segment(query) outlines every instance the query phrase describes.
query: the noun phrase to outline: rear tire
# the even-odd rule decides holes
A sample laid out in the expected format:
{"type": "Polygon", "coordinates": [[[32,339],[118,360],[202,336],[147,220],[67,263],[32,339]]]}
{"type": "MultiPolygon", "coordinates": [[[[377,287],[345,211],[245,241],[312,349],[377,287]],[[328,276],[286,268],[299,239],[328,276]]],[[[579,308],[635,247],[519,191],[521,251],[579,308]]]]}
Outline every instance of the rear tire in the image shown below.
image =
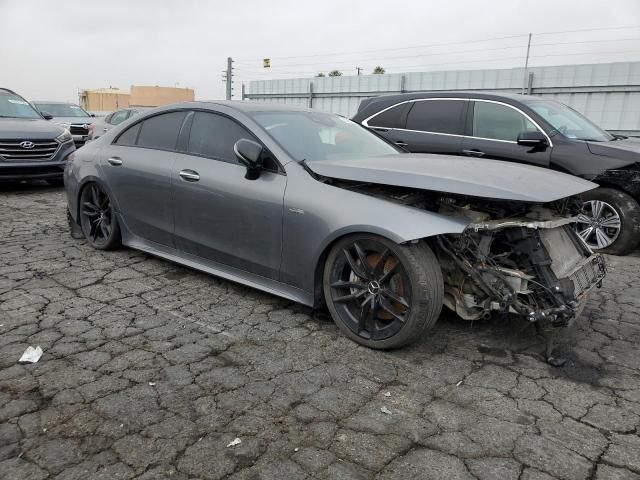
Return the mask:
{"type": "Polygon", "coordinates": [[[582,194],[584,205],[583,213],[580,217],[580,221],[577,225],[578,231],[591,248],[600,252],[615,255],[625,255],[634,250],[640,242],[640,206],[636,200],[625,192],[610,188],[599,188],[582,194]],[[593,213],[594,208],[600,207],[603,212],[610,212],[610,216],[604,213],[599,218],[610,222],[615,221],[615,214],[619,219],[619,229],[609,228],[597,224],[591,225],[589,221],[594,220],[593,213]],[[605,247],[599,246],[597,236],[601,235],[601,243],[605,247]],[[613,241],[609,245],[605,245],[607,238],[613,241]],[[586,236],[589,228],[593,230],[586,236]]]}
{"type": "Polygon", "coordinates": [[[404,346],[419,340],[423,333],[434,326],[440,314],[443,303],[443,279],[439,263],[435,255],[425,243],[406,245],[399,245],[385,238],[370,234],[358,234],[347,236],[339,240],[331,250],[326,260],[323,277],[323,291],[326,304],[336,324],[347,337],[360,344],[375,349],[390,349],[404,346]]]}
{"type": "Polygon", "coordinates": [[[80,224],[82,231],[88,242],[93,247],[100,250],[111,250],[121,247],[121,236],[119,226],[113,205],[109,196],[98,183],[89,183],[82,190],[80,197],[80,224]]]}

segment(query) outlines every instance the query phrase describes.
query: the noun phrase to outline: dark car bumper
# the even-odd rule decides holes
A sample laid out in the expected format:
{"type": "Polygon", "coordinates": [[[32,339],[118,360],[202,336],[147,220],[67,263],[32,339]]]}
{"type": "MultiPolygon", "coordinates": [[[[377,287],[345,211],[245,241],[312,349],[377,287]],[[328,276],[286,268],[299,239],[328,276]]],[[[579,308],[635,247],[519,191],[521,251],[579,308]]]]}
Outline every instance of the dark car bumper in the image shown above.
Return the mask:
{"type": "Polygon", "coordinates": [[[42,179],[47,180],[58,179],[62,179],[68,155],[76,150],[73,142],[67,142],[59,147],[51,158],[45,160],[33,159],[8,160],[0,157],[0,182],[42,179]]]}

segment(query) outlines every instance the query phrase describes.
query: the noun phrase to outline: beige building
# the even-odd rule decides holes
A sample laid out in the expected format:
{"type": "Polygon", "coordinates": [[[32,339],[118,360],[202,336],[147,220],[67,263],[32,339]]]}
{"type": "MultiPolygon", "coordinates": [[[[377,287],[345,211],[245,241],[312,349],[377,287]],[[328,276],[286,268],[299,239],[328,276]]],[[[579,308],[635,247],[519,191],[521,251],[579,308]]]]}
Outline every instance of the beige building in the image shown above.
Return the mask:
{"type": "Polygon", "coordinates": [[[178,102],[191,101],[195,100],[195,94],[193,89],[185,88],[150,86],[142,86],[132,85],[129,92],[127,91],[111,87],[91,90],[85,90],[80,93],[79,100],[82,107],[86,110],[94,113],[103,112],[104,113],[128,107],[154,107],[178,102]]]}
{"type": "Polygon", "coordinates": [[[79,104],[86,110],[93,112],[107,112],[129,107],[129,103],[130,95],[128,91],[115,88],[103,88],[99,89],[82,91],[79,96],[79,104]]]}

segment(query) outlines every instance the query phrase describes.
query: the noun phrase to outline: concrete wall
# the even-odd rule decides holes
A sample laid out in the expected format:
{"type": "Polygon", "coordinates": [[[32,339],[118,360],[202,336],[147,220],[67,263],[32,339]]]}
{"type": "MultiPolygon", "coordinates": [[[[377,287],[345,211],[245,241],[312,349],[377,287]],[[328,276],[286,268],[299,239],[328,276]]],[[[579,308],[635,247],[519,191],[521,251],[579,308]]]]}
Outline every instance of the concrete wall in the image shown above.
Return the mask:
{"type": "Polygon", "coordinates": [[[355,113],[361,100],[375,96],[420,91],[441,91],[470,90],[520,93],[524,86],[528,93],[555,99],[573,107],[604,128],[616,132],[640,135],[640,62],[621,62],[617,63],[574,65],[529,68],[526,76],[523,68],[482,70],[441,71],[394,74],[252,81],[244,88],[243,99],[306,106],[351,117],[355,113]]]}

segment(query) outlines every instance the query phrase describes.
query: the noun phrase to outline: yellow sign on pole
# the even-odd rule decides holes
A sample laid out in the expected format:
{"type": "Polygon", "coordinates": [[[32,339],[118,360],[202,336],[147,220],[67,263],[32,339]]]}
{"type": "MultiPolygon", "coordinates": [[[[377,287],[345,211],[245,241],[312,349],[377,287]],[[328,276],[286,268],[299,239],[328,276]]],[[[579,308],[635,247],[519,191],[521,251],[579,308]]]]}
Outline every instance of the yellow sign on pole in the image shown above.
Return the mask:
{"type": "Polygon", "coordinates": [[[270,59],[268,58],[264,58],[263,61],[263,68],[270,68],[270,59]]]}

